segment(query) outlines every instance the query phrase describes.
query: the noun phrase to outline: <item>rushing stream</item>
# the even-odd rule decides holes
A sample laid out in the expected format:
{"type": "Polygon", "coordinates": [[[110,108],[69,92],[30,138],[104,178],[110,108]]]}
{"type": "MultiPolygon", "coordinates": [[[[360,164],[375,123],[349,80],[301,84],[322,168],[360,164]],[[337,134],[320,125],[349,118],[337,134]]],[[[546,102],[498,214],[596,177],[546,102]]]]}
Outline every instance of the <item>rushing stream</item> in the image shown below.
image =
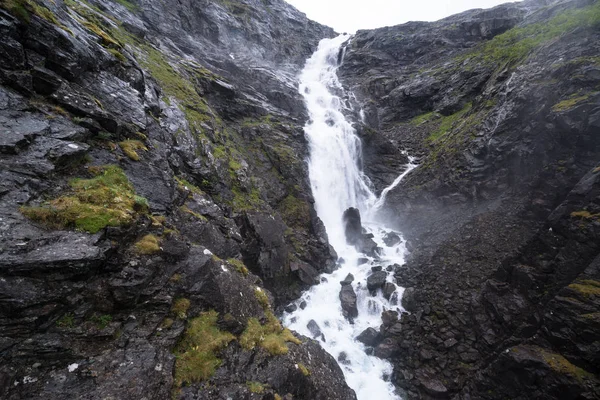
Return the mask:
{"type": "MultiPolygon", "coordinates": [[[[310,144],[309,175],[317,213],[324,223],[331,244],[344,261],[336,272],[321,276],[321,283],[312,287],[297,302],[298,306],[305,301],[305,307],[284,315],[284,324],[294,330],[309,337],[315,337],[308,327],[310,320],[314,331],[315,322],[322,334],[317,337],[323,348],[338,360],[350,387],[354,389],[359,399],[399,399],[389,379],[393,368],[389,362],[367,354],[365,346],[354,339],[367,327],[378,329],[381,324],[381,312],[387,309],[402,310],[399,302],[403,289],[398,287],[388,302],[380,291],[373,297],[368,292],[366,282],[373,266],[382,266],[384,271],[390,265],[403,263],[405,248],[403,241],[390,247],[386,246],[383,239],[390,230],[376,221],[377,210],[382,206],[386,195],[415,165],[411,161],[404,172],[379,198],[372,192],[368,180],[360,169],[361,144],[351,124],[346,119],[342,112],[345,106],[341,98],[343,89],[336,75],[339,50],[350,36],[342,35],[336,38],[322,40],[317,50],[308,61],[300,77],[300,92],[304,97],[310,117],[304,131],[310,144]],[[363,221],[363,227],[374,235],[373,240],[383,249],[378,259],[367,257],[346,243],[342,214],[349,207],[359,208],[363,221]],[[358,315],[351,324],[343,315],[339,297],[340,283],[350,273],[355,277],[352,286],[357,296],[358,315]]],[[[388,272],[387,282],[393,282],[393,272],[388,272]]]]}

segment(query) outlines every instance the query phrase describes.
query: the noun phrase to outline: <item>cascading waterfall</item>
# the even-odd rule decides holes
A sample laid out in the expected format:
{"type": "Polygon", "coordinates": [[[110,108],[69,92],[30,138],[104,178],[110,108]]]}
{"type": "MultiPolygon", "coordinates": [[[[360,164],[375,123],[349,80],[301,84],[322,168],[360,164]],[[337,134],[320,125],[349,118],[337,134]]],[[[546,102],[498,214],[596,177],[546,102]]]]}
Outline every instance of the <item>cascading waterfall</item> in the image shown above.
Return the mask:
{"type": "MultiPolygon", "coordinates": [[[[346,34],[336,38],[322,40],[317,50],[308,61],[300,77],[300,92],[304,97],[310,117],[305,129],[310,148],[309,175],[317,213],[324,222],[330,242],[344,262],[331,274],[321,276],[321,283],[312,287],[296,303],[303,306],[291,313],[286,313],[283,318],[285,325],[309,337],[316,336],[325,350],[338,360],[350,387],[355,390],[359,399],[398,399],[394,386],[388,381],[393,368],[389,362],[366,353],[364,345],[354,339],[369,326],[378,329],[381,323],[381,312],[387,309],[402,311],[399,302],[403,289],[399,287],[387,301],[380,291],[374,296],[370,295],[365,282],[373,266],[382,266],[384,270],[390,265],[403,263],[405,248],[403,241],[387,247],[382,238],[391,231],[371,220],[385,200],[385,196],[414,165],[411,161],[404,173],[378,198],[371,190],[368,180],[360,169],[361,143],[352,126],[343,115],[344,104],[339,95],[344,93],[336,74],[340,47],[350,38],[346,34]],[[358,208],[365,219],[362,226],[374,235],[373,239],[382,249],[378,258],[367,257],[346,243],[342,213],[350,207],[358,208]],[[358,317],[351,324],[343,315],[339,298],[340,282],[350,273],[355,277],[352,286],[357,296],[358,317]],[[314,335],[315,322],[322,335],[314,335]]],[[[387,282],[393,282],[393,276],[388,272],[387,282]]]]}

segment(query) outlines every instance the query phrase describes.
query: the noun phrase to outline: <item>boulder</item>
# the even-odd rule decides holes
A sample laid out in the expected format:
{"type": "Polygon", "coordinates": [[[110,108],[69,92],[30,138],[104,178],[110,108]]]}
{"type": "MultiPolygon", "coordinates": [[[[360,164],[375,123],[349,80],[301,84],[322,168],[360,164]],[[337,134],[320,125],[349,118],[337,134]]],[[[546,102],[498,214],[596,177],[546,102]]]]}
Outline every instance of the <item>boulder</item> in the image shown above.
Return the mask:
{"type": "Polygon", "coordinates": [[[345,229],[345,235],[347,243],[351,245],[355,245],[359,243],[363,237],[361,220],[360,211],[356,208],[351,207],[345,210],[342,217],[345,229]]]}
{"type": "Polygon", "coordinates": [[[339,295],[344,316],[352,322],[354,318],[358,316],[357,302],[357,298],[355,293],[351,285],[346,285],[341,288],[339,295]]]}
{"type": "Polygon", "coordinates": [[[369,327],[359,334],[355,339],[367,346],[373,346],[371,347],[377,346],[381,340],[381,336],[379,332],[373,328],[369,327]]]}
{"type": "Polygon", "coordinates": [[[370,292],[373,292],[380,288],[382,288],[386,282],[387,274],[385,271],[377,271],[373,273],[367,278],[367,287],[370,292]]]}

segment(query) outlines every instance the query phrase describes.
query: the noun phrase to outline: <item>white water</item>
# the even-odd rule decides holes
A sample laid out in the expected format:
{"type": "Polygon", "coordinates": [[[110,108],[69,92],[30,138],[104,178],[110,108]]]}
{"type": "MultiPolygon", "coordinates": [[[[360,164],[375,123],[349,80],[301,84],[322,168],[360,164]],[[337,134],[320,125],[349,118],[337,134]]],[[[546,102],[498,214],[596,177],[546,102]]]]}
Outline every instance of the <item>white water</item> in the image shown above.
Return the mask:
{"type": "MultiPolygon", "coordinates": [[[[411,161],[404,172],[379,198],[371,191],[369,183],[359,166],[361,151],[360,141],[351,125],[341,113],[345,106],[339,96],[343,95],[343,89],[336,75],[338,53],[341,46],[350,38],[346,34],[336,38],[322,40],[317,50],[308,61],[300,77],[300,92],[304,97],[310,117],[304,131],[310,144],[309,175],[317,213],[324,222],[330,242],[337,252],[345,261],[337,271],[321,276],[321,283],[308,290],[297,303],[306,302],[306,307],[283,316],[284,325],[307,336],[313,336],[306,326],[311,319],[318,323],[324,338],[317,338],[325,350],[338,360],[343,352],[348,360],[340,364],[349,386],[354,389],[359,400],[374,399],[382,400],[399,398],[389,380],[392,370],[390,362],[366,354],[364,345],[354,339],[366,328],[372,327],[378,330],[381,323],[381,312],[387,309],[402,311],[398,301],[404,289],[398,288],[388,302],[380,293],[370,297],[365,283],[373,265],[387,266],[404,262],[405,247],[403,242],[388,248],[383,241],[384,235],[391,230],[375,222],[377,213],[385,201],[385,197],[415,165],[411,161]],[[358,259],[366,257],[346,243],[342,218],[343,212],[351,206],[359,209],[363,218],[363,226],[374,235],[374,239],[383,250],[379,260],[370,259],[358,266],[358,259]],[[350,272],[354,277],[353,288],[357,295],[358,316],[351,325],[343,316],[339,297],[340,283],[350,272]]],[[[388,281],[393,282],[392,273],[388,273],[388,281]]]]}

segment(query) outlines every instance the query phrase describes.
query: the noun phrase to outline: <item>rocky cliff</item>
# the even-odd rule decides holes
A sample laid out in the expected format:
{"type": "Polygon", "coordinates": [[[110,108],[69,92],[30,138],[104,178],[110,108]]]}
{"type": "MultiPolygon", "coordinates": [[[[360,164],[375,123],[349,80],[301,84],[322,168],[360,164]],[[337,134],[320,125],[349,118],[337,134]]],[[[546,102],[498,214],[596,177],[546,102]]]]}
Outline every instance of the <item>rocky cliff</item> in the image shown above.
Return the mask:
{"type": "Polygon", "coordinates": [[[418,157],[419,165],[387,198],[388,216],[407,237],[412,251],[407,265],[395,267],[397,283],[408,288],[402,301],[409,314],[385,316],[381,329],[384,339],[376,353],[389,357],[395,365],[394,381],[411,398],[498,399],[588,399],[600,397],[598,290],[600,175],[600,4],[596,1],[532,1],[502,5],[489,10],[473,10],[433,23],[413,22],[398,26],[358,32],[347,47],[341,71],[342,81],[353,91],[364,114],[355,116],[365,147],[365,169],[379,190],[390,184],[406,161],[400,149],[418,157]]]}
{"type": "Polygon", "coordinates": [[[317,274],[333,266],[336,259],[313,207],[304,161],[306,150],[303,132],[305,112],[297,90],[296,75],[321,38],[334,34],[332,30],[307,20],[305,16],[281,0],[210,1],[86,0],[2,0],[0,11],[0,327],[0,397],[8,399],[205,398],[354,398],[334,360],[315,343],[280,327],[273,309],[315,282],[317,274]]]}

